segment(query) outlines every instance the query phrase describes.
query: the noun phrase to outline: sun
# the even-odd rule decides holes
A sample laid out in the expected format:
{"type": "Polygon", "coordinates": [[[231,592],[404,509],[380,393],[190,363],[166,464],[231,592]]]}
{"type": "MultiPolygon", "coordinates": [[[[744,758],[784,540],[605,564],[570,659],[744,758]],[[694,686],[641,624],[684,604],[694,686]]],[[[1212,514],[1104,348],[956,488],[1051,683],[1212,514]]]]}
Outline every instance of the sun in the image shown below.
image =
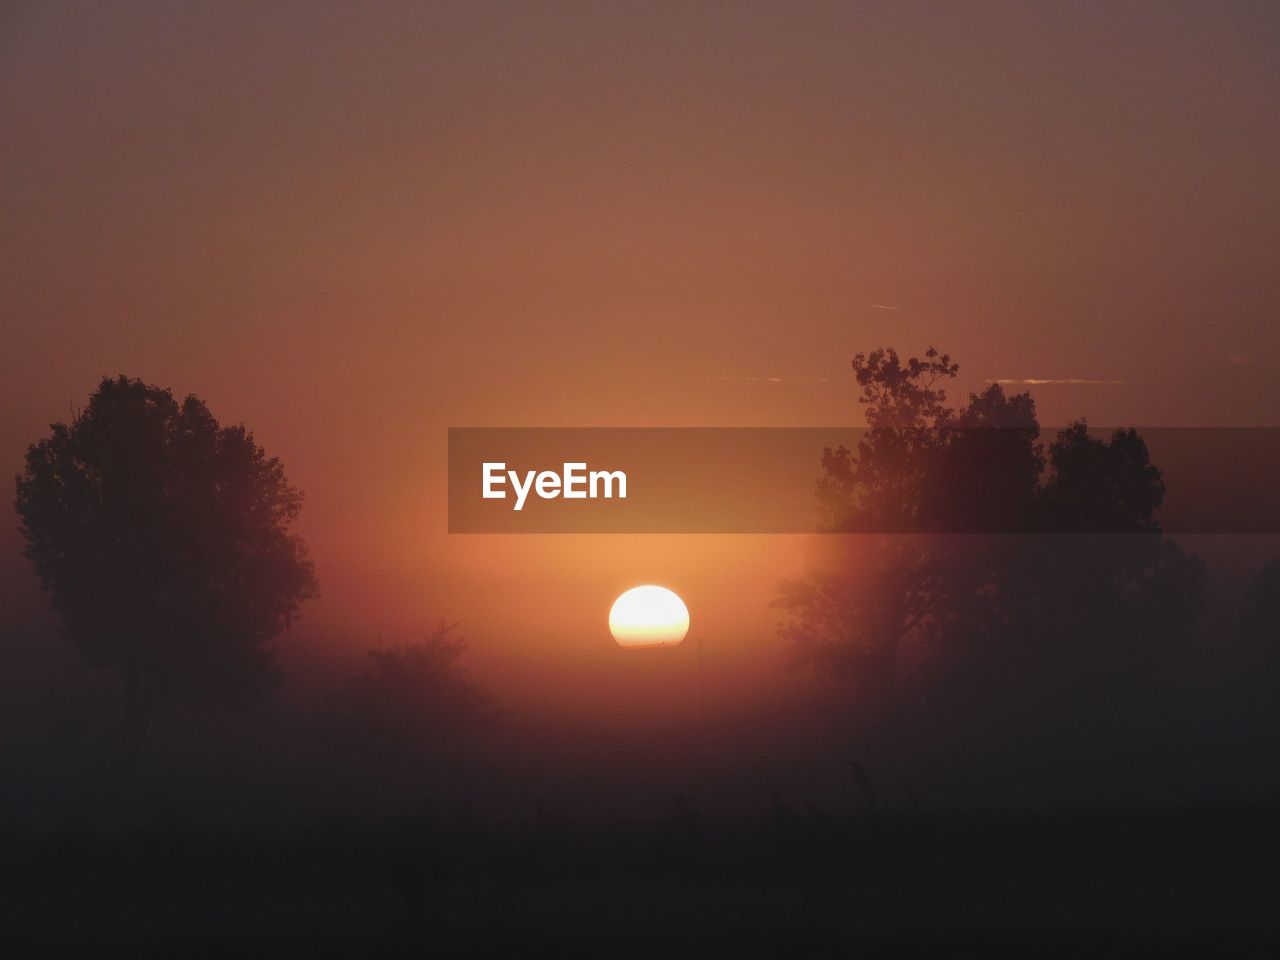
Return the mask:
{"type": "Polygon", "coordinates": [[[670,589],[655,585],[643,585],[629,589],[619,596],[610,610],[609,625],[613,637],[621,647],[672,646],[681,643],[688,631],[690,623],[688,609],[680,597],[670,589]]]}

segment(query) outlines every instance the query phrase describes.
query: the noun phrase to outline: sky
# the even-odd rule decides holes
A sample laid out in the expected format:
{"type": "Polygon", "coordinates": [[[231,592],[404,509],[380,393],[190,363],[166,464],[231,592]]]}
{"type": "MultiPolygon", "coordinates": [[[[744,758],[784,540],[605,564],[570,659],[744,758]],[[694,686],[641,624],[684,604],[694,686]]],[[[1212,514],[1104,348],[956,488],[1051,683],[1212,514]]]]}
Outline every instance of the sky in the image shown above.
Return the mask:
{"type": "MultiPolygon", "coordinates": [[[[610,697],[626,675],[604,627],[610,601],[624,586],[656,580],[679,588],[709,649],[734,662],[774,663],[773,585],[799,565],[798,537],[452,537],[445,532],[445,451],[448,426],[830,425],[861,422],[848,362],[854,353],[890,345],[914,354],[935,343],[962,364],[953,397],[996,380],[1033,390],[1043,424],[1276,425],[1280,394],[1280,112],[1280,7],[1270,3],[1046,4],[181,4],[7,3],[0,7],[0,471],[17,474],[25,447],[84,401],[102,375],[127,374],[204,398],[222,421],[245,422],[308,496],[300,528],[317,563],[323,592],[282,648],[356,655],[379,637],[408,641],[441,618],[462,621],[476,669],[512,695],[545,693],[566,673],[607,678],[582,694],[610,697]]],[[[15,535],[0,531],[6,603],[30,603],[15,535]]]]}

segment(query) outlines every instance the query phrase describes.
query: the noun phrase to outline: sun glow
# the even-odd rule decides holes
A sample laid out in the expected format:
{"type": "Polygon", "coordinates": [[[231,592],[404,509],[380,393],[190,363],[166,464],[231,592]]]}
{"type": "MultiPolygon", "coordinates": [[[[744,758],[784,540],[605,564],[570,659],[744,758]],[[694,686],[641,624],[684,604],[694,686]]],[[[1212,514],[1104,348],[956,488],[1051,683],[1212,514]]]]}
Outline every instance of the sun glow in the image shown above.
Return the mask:
{"type": "Polygon", "coordinates": [[[628,590],[619,596],[612,606],[609,616],[610,631],[618,644],[623,647],[675,645],[681,643],[689,630],[689,615],[687,607],[677,594],[666,588],[654,585],[641,585],[628,590]]]}

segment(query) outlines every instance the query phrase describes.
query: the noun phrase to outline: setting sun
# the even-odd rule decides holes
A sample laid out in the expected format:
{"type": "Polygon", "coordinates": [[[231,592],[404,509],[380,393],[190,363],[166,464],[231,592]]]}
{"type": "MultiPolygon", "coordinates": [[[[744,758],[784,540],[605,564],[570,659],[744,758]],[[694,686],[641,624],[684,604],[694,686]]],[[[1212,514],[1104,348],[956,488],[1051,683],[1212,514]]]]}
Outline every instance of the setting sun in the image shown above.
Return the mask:
{"type": "Polygon", "coordinates": [[[676,593],[664,587],[653,585],[642,585],[628,590],[619,596],[612,606],[609,617],[610,631],[619,645],[625,647],[676,645],[682,642],[689,629],[689,614],[686,605],[676,593]]]}

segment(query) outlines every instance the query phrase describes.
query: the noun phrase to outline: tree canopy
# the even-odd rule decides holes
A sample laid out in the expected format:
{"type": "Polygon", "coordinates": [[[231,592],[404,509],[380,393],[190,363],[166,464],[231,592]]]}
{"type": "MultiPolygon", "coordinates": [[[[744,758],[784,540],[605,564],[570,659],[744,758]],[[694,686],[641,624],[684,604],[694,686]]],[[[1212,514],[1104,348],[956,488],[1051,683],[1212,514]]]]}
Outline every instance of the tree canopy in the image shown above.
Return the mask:
{"type": "Polygon", "coordinates": [[[948,406],[944,386],[960,369],[948,356],[933,349],[904,363],[891,347],[854,357],[853,368],[869,427],[856,446],[824,450],[817,490],[818,528],[829,533],[863,533],[852,544],[845,538],[818,538],[804,577],[782,583],[775,605],[786,613],[781,628],[795,662],[883,690],[893,685],[902,642],[913,636],[947,657],[970,655],[1016,644],[1068,645],[1077,650],[1137,652],[1157,640],[1175,641],[1191,628],[1201,607],[1203,566],[1161,535],[1156,513],[1164,496],[1164,480],[1136,430],[1117,430],[1106,440],[1093,435],[1083,421],[1069,425],[1045,447],[1031,394],[1008,394],[996,383],[958,407],[948,406]]]}
{"type": "Polygon", "coordinates": [[[17,478],[17,505],[26,552],[68,636],[90,663],[120,672],[126,679],[135,723],[165,699],[246,693],[263,689],[277,674],[268,642],[295,620],[301,603],[317,594],[316,576],[301,539],[290,531],[302,505],[302,493],[288,482],[281,461],[266,454],[243,425],[222,426],[195,395],[178,402],[170,391],[122,376],[102,381],[84,409],[27,450],[25,472],[17,478]]]}

